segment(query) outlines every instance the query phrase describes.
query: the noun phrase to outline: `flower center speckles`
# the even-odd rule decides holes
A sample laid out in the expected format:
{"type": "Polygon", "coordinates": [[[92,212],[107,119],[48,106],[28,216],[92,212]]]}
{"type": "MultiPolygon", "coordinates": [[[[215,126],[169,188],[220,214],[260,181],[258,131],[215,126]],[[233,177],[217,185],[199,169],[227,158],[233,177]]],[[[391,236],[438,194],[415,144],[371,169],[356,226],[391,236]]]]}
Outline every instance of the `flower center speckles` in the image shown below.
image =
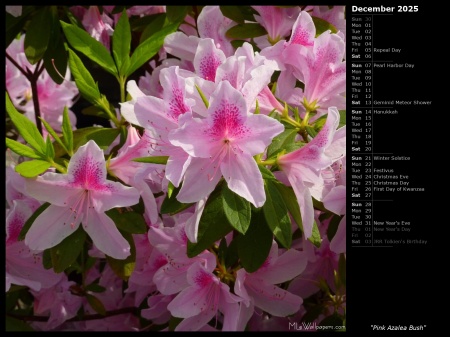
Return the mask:
{"type": "Polygon", "coordinates": [[[203,288],[209,285],[212,281],[212,275],[211,275],[206,272],[202,270],[199,270],[196,275],[195,278],[195,283],[201,288],[203,288]]]}
{"type": "Polygon", "coordinates": [[[79,160],[74,168],[73,173],[73,177],[72,184],[80,187],[86,190],[103,190],[108,188],[102,182],[104,178],[105,174],[105,168],[99,163],[90,157],[84,157],[79,160]]]}
{"type": "Polygon", "coordinates": [[[8,244],[13,243],[17,241],[21,230],[24,224],[26,219],[20,214],[15,214],[11,221],[9,222],[7,230],[7,238],[6,243],[8,244]]]}
{"type": "Polygon", "coordinates": [[[214,53],[209,55],[203,58],[202,59],[200,63],[200,70],[199,68],[202,77],[206,80],[212,81],[213,82],[215,81],[216,71],[219,66],[221,63],[219,58],[215,57],[214,53]]]}
{"type": "Polygon", "coordinates": [[[224,142],[227,141],[227,145],[234,138],[240,138],[250,131],[248,129],[244,124],[243,116],[241,114],[238,107],[236,105],[228,103],[224,103],[214,112],[213,119],[213,125],[209,131],[209,135],[218,140],[217,138],[224,138],[224,142]]]}
{"type": "Polygon", "coordinates": [[[178,119],[179,115],[183,114],[188,111],[189,111],[189,107],[184,103],[183,94],[180,88],[173,86],[172,89],[172,100],[168,103],[169,107],[169,111],[168,115],[174,120],[177,121],[178,119]]]}

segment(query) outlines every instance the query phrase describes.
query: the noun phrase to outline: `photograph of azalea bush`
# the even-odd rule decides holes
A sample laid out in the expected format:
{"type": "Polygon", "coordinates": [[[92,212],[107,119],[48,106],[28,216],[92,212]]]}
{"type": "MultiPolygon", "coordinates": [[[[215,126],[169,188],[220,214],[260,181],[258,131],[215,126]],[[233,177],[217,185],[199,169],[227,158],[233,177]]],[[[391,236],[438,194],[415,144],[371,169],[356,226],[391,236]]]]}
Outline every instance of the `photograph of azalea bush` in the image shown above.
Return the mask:
{"type": "Polygon", "coordinates": [[[345,6],[6,6],[6,244],[6,330],[13,331],[233,331],[346,330],[346,207],[345,6]]]}

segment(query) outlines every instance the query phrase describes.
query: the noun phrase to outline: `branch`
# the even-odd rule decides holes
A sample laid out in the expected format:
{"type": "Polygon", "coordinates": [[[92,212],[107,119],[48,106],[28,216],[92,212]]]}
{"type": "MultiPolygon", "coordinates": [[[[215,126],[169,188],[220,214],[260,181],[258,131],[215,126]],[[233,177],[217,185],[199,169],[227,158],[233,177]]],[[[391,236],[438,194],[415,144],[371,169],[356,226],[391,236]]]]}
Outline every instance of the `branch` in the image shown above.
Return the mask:
{"type": "MultiPolygon", "coordinates": [[[[115,310],[107,311],[105,315],[98,314],[86,315],[82,317],[73,317],[65,322],[84,321],[100,319],[117,315],[128,313],[130,313],[136,316],[138,315],[137,312],[138,309],[135,307],[127,307],[115,310]]],[[[49,318],[48,316],[39,316],[29,315],[31,316],[12,314],[14,313],[9,313],[6,315],[21,320],[28,321],[47,322],[49,318]]]]}

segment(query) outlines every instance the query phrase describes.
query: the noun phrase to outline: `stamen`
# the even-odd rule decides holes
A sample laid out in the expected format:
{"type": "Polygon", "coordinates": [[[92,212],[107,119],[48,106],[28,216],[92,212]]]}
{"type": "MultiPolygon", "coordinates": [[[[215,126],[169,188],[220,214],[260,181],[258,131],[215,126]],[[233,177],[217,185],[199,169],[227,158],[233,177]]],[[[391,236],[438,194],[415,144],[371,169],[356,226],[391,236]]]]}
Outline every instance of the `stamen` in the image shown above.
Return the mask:
{"type": "Polygon", "coordinates": [[[63,80],[64,81],[66,80],[61,74],[56,67],[54,61],[53,57],[52,60],[51,59],[53,67],[56,72],[63,80]]]}

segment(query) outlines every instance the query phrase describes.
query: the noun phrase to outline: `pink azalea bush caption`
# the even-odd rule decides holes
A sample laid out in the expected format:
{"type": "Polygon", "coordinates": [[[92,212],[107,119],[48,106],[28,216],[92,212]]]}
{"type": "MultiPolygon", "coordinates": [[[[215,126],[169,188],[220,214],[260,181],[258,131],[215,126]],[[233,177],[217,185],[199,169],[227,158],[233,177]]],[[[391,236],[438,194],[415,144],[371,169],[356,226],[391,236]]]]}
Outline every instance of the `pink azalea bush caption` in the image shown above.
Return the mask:
{"type": "Polygon", "coordinates": [[[70,331],[287,331],[296,326],[340,326],[345,331],[346,303],[345,70],[345,6],[6,6],[6,302],[7,330],[70,331]],[[107,123],[80,126],[79,119],[84,115],[107,123]],[[106,89],[115,86],[118,95],[106,89]]]}

